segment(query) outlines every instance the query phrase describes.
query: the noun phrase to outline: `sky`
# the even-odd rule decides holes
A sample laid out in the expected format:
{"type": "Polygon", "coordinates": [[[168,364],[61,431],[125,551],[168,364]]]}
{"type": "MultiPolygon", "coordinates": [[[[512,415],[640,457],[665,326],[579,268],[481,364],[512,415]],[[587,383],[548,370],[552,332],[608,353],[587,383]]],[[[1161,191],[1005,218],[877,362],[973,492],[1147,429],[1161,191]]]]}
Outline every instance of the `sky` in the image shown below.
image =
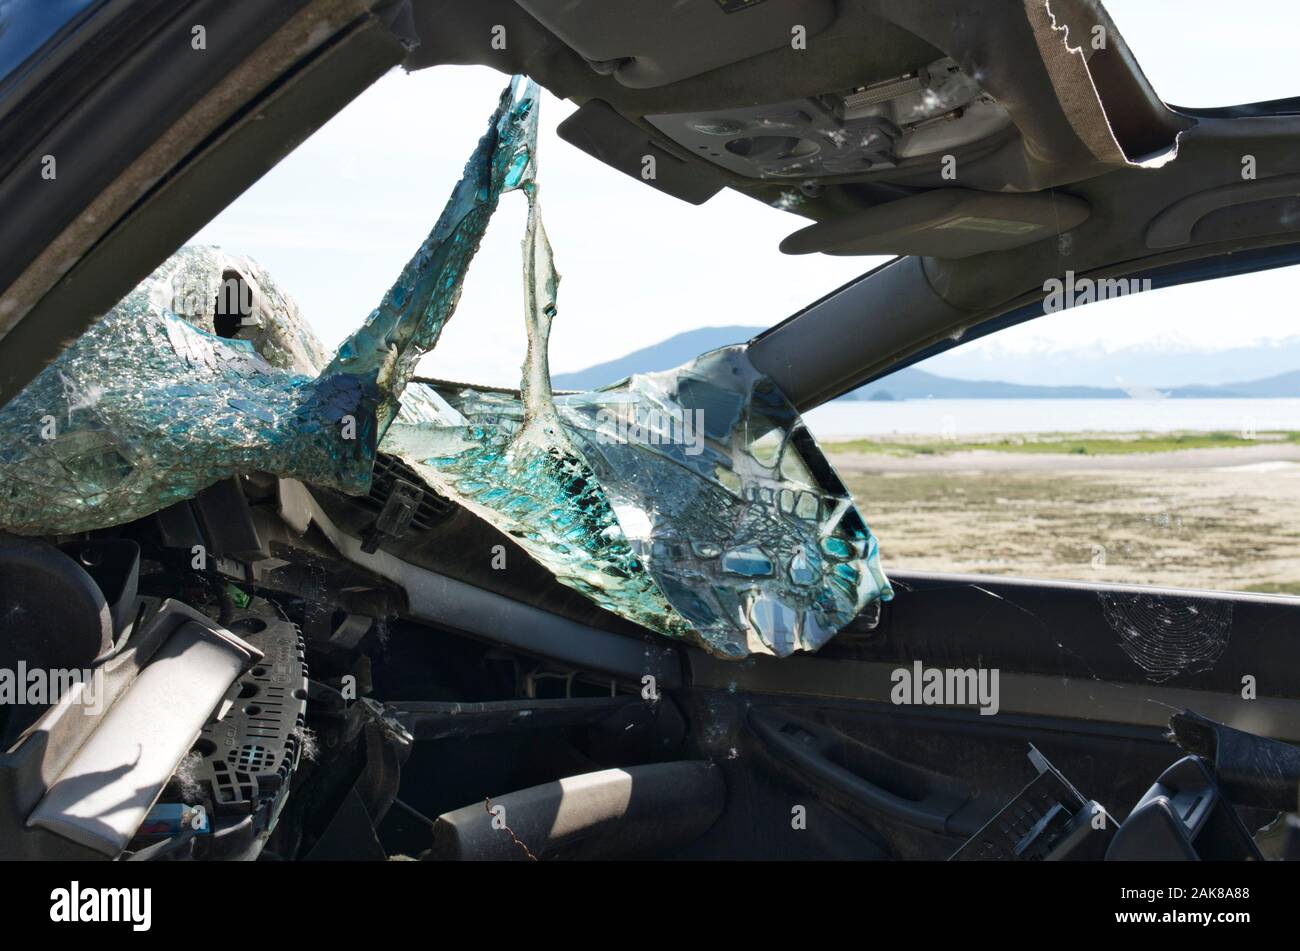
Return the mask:
{"type": "MultiPolygon", "coordinates": [[[[778,242],[807,221],[725,190],[700,207],[687,204],[613,170],[559,139],[554,129],[575,107],[545,92],[540,118],[539,177],[545,221],[562,278],[550,352],[553,372],[577,371],[698,326],[770,325],[885,260],[780,254],[778,242]]],[[[256,258],[294,298],[327,347],[333,347],[369,313],[427,234],[483,130],[507,77],[483,67],[445,66],[410,74],[394,70],[366,91],[191,239],[256,258]]],[[[1043,354],[1062,358],[1051,382],[1090,382],[1062,377],[1062,372],[1093,373],[1085,359],[1070,368],[1069,354],[1169,349],[1202,352],[1253,344],[1273,346],[1300,333],[1295,321],[1295,283],[1300,271],[1292,269],[1152,292],[1034,321],[929,361],[932,372],[1030,382],[1043,354]],[[1232,336],[1223,333],[1225,315],[1231,318],[1232,336]]],[[[1216,0],[1108,0],[1107,8],[1162,99],[1179,105],[1214,106],[1300,95],[1300,82],[1289,67],[1300,30],[1300,1],[1258,0],[1235,6],[1216,0]]],[[[525,349],[519,252],[526,208],[522,194],[505,195],[467,278],[459,309],[419,371],[436,377],[516,386],[525,349]]],[[[1179,382],[1154,378],[1132,381],[1148,384],[1179,382]]]]}

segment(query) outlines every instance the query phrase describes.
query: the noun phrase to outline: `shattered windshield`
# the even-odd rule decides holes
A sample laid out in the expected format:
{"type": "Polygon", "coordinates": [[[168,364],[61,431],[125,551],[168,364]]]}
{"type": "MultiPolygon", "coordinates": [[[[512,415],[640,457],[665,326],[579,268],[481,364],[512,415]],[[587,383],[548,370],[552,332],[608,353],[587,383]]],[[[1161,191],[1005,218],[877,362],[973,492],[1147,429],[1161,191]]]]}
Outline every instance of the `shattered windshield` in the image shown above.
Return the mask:
{"type": "Polygon", "coordinates": [[[538,89],[518,77],[506,91],[431,232],[365,322],[328,359],[291,299],[259,266],[215,248],[188,246],[173,256],[62,354],[0,413],[0,527],[26,535],[78,533],[139,519],[238,472],[262,471],[355,495],[368,490],[377,452],[407,462],[430,489],[459,503],[510,536],[563,583],[611,611],[667,636],[686,638],[723,657],[817,649],[872,601],[893,596],[880,567],[876,540],[798,414],[773,383],[751,365],[742,346],[717,349],[672,370],[634,375],[601,389],[555,396],[547,362],[560,280],[542,219],[537,172],[538,89]],[[524,317],[528,346],[518,392],[505,392],[413,380],[417,360],[434,348],[460,297],[467,271],[502,194],[519,191],[527,201],[523,250],[524,317]]]}

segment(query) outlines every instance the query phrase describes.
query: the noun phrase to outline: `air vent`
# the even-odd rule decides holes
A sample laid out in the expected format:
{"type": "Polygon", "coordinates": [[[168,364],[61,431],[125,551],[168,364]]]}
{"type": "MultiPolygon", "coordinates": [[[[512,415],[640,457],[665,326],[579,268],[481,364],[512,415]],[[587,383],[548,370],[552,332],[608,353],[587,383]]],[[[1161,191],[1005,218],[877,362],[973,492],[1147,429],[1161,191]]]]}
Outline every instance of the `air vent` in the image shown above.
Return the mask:
{"type": "Polygon", "coordinates": [[[412,468],[394,457],[379,452],[374,468],[371,489],[367,496],[356,499],[356,503],[378,515],[382,510],[392,491],[396,478],[424,487],[423,497],[409,526],[413,531],[427,531],[449,516],[456,508],[456,504],[434,493],[412,468]]]}

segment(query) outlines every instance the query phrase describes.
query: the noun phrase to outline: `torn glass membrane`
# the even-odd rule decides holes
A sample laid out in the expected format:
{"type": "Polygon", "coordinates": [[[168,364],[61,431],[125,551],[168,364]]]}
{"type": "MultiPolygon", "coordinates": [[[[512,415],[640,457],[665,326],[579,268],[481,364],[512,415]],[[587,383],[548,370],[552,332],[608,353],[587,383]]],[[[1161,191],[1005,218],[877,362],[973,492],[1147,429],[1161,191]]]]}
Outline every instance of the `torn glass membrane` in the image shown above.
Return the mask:
{"type": "Polygon", "coordinates": [[[0,528],[22,534],[59,534],[93,530],[141,518],[238,472],[262,471],[358,495],[368,489],[377,448],[404,459],[431,486],[509,534],[561,581],[607,609],[666,635],[688,638],[723,658],[817,649],[872,600],[891,598],[874,538],[796,412],[739,347],[716,351],[674,371],[634,376],[596,393],[553,395],[546,353],[559,281],[541,216],[536,179],[537,88],[517,79],[506,92],[433,230],[365,323],[328,360],[287,296],[253,263],[214,249],[184,248],[98,322],[0,412],[0,528]],[[418,357],[432,348],[455,308],[468,267],[503,191],[522,190],[529,202],[523,269],[528,350],[519,394],[410,382],[418,357]],[[235,307],[221,303],[233,277],[237,287],[235,307]]]}
{"type": "Polygon", "coordinates": [[[772,381],[756,371],[741,347],[715,351],[671,372],[637,375],[604,390],[555,398],[551,388],[546,354],[560,280],[541,218],[535,163],[523,171],[521,187],[530,203],[522,254],[528,348],[519,395],[414,384],[382,446],[403,459],[436,490],[460,502],[512,537],[560,580],[605,608],[668,636],[690,636],[712,653],[731,658],[817,649],[873,600],[893,596],[879,564],[877,545],[843,485],[792,407],[772,381]]]}
{"type": "Polygon", "coordinates": [[[92,530],[136,520],[238,472],[267,471],[358,495],[368,489],[377,446],[418,357],[432,347],[456,304],[466,271],[502,192],[518,187],[535,149],[537,90],[518,81],[507,89],[431,233],[365,323],[328,362],[293,307],[259,268],[243,270],[215,249],[182,249],[104,316],[0,410],[0,527],[19,534],[58,534],[92,530]],[[233,308],[219,304],[233,272],[244,279],[233,308]]]}
{"type": "Polygon", "coordinates": [[[390,429],[383,448],[405,458],[435,489],[457,500],[511,536],[561,580],[603,606],[667,635],[689,635],[712,653],[731,658],[817,649],[873,600],[893,597],[879,563],[877,544],[844,487],[789,403],[770,380],[753,368],[742,347],[711,352],[676,370],[635,376],[600,391],[554,397],[551,427],[529,437],[527,396],[413,383],[402,415],[390,429]]]}

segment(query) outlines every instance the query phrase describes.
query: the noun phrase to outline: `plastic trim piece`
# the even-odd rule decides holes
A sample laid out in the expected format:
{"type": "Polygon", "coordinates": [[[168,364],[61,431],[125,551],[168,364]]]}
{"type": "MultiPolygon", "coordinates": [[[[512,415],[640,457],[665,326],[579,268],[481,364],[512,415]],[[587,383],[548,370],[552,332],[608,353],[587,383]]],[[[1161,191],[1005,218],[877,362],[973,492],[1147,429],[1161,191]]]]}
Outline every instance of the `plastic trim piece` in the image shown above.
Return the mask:
{"type": "Polygon", "coordinates": [[[176,768],[235,679],[262,653],[225,631],[188,620],[162,645],[122,698],[108,712],[29,817],[28,826],[49,830],[112,858],[123,851],[176,768]]]}
{"type": "Polygon", "coordinates": [[[1222,209],[1260,201],[1300,196],[1300,175],[1294,174],[1241,182],[1206,190],[1183,198],[1162,211],[1151,223],[1146,234],[1146,247],[1157,249],[1176,247],[1191,243],[1194,226],[1209,213],[1222,209]]]}
{"type": "Polygon", "coordinates": [[[721,814],[727,797],[720,767],[705,761],[682,761],[612,769],[568,777],[494,798],[491,804],[504,808],[504,813],[489,812],[481,802],[441,815],[435,823],[429,859],[496,860],[557,857],[593,859],[624,858],[634,855],[657,855],[692,842],[709,829],[721,814]],[[499,827],[498,814],[507,818],[509,830],[499,827]]]}
{"type": "Polygon", "coordinates": [[[414,619],[438,624],[579,667],[620,675],[638,682],[645,675],[653,676],[661,689],[681,685],[680,655],[674,647],[656,642],[649,633],[645,642],[593,628],[398,559],[383,550],[369,553],[362,550],[362,541],[341,530],[318,505],[306,486],[296,480],[280,479],[279,502],[281,517],[296,530],[314,524],[346,559],[399,585],[406,591],[409,613],[414,619]]]}
{"type": "Polygon", "coordinates": [[[873,254],[926,255],[943,259],[957,259],[1026,245],[1073,229],[1086,220],[1091,211],[1087,203],[1064,193],[993,194],[958,188],[946,188],[920,193],[814,224],[788,235],[779,245],[783,254],[825,253],[835,255],[866,255],[873,254]]]}
{"type": "Polygon", "coordinates": [[[926,275],[922,258],[898,258],[841,288],[751,341],[747,350],[754,367],[772,379],[801,413],[859,386],[861,371],[894,353],[904,352],[914,341],[938,335],[971,316],[952,306],[934,291],[926,275]]]}
{"type": "MultiPolygon", "coordinates": [[[[1226,689],[1194,689],[1141,682],[1020,672],[1003,663],[1000,670],[998,697],[1000,721],[1015,715],[1159,728],[1166,728],[1170,709],[1193,709],[1204,716],[1243,731],[1290,742],[1300,741],[1300,701],[1285,694],[1246,700],[1226,689]]],[[[866,661],[810,656],[789,657],[777,662],[758,656],[740,665],[712,658],[699,650],[686,651],[689,686],[750,694],[860,701],[885,705],[887,710],[917,712],[918,707],[899,707],[893,703],[894,671],[907,664],[894,658],[866,661]]],[[[892,579],[914,592],[927,588],[985,590],[1015,613],[1030,594],[1055,595],[1071,592],[1089,597],[1099,592],[1192,597],[1199,601],[1231,601],[1239,614],[1247,607],[1296,611],[1296,599],[1278,596],[1032,580],[942,573],[892,572],[892,579]]],[[[974,705],[944,708],[944,713],[980,718],[974,705]]],[[[937,635],[937,642],[946,643],[959,636],[972,637],[971,633],[951,629],[951,636],[937,635]]],[[[897,610],[898,601],[885,610],[897,610]]]]}
{"type": "MultiPolygon", "coordinates": [[[[1042,315],[1042,289],[982,314],[960,309],[946,302],[934,289],[925,271],[925,258],[896,258],[855,278],[755,337],[748,345],[750,359],[759,370],[774,380],[801,413],[871,382],[956,347],[1042,315]]],[[[1099,270],[1077,276],[1149,279],[1156,289],[1300,264],[1300,244],[1291,243],[1197,257],[1187,250],[1177,259],[1143,268],[1099,270]]]]}

